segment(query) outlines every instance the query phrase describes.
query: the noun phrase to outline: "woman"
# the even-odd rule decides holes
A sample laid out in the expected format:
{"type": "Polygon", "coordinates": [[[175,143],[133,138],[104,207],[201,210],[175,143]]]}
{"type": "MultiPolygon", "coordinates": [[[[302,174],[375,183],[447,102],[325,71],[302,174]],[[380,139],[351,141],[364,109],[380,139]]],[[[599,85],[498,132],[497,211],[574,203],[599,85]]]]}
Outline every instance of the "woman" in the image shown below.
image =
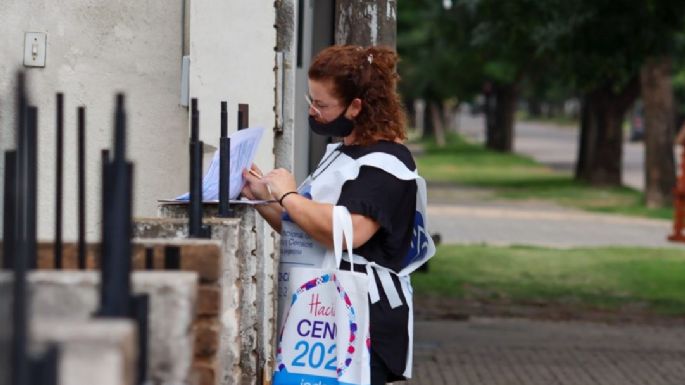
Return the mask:
{"type": "MultiPolygon", "coordinates": [[[[272,170],[261,179],[247,172],[243,173],[247,181],[243,194],[251,199],[276,199],[278,203],[257,207],[259,212],[282,237],[281,257],[305,263],[307,259],[321,258],[324,250],[332,248],[332,214],[334,205],[345,206],[351,214],[354,231],[353,244],[355,256],[360,256],[372,269],[355,265],[355,271],[373,272],[377,295],[370,295],[371,383],[375,385],[403,379],[411,374],[411,293],[407,274],[430,257],[434,249],[429,237],[416,238],[417,222],[425,213],[417,214],[417,188],[425,205],[425,185],[415,172],[416,166],[410,152],[401,142],[406,138],[405,118],[396,87],[398,76],[396,72],[397,56],[393,51],[381,47],[333,46],[324,50],[316,56],[309,70],[309,127],[317,134],[342,138],[342,142],[330,144],[318,167],[298,189],[293,174],[283,169],[272,170]],[[309,246],[302,242],[290,242],[304,238],[313,240],[309,246]]],[[[349,263],[342,261],[340,268],[349,269],[349,263]]],[[[253,165],[254,174],[262,173],[253,165]]]]}

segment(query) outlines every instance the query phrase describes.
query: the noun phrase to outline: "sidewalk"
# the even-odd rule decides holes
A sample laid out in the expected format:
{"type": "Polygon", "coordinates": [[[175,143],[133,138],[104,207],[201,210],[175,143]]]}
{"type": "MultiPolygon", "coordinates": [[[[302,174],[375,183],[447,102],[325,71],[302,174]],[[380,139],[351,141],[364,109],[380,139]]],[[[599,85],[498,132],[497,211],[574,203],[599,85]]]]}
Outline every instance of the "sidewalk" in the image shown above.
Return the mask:
{"type": "Polygon", "coordinates": [[[434,203],[429,200],[429,232],[440,234],[442,243],[454,243],[471,244],[484,243],[502,246],[520,244],[565,248],[574,247],[612,246],[617,245],[625,246],[685,248],[685,244],[669,242],[666,238],[671,232],[672,226],[670,221],[590,213],[577,210],[546,206],[538,207],[514,203],[507,206],[494,206],[481,203],[465,204],[454,204],[434,203]]]}
{"type": "Polygon", "coordinates": [[[416,324],[415,362],[413,379],[405,383],[411,385],[635,385],[685,385],[685,328],[681,326],[652,326],[626,325],[620,326],[581,322],[554,322],[512,319],[475,318],[467,322],[449,321],[421,321],[416,324]]]}

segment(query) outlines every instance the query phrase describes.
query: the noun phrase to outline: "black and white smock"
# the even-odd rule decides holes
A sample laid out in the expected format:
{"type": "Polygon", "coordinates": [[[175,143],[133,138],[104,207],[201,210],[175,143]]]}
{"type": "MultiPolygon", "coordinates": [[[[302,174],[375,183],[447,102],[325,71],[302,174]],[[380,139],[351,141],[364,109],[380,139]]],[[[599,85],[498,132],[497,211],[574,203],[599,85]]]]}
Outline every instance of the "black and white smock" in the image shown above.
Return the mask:
{"type": "MultiPolygon", "coordinates": [[[[316,201],[345,207],[353,214],[360,214],[371,218],[380,224],[379,230],[363,245],[354,250],[355,270],[362,271],[375,278],[369,281],[369,292],[371,323],[370,331],[372,351],[380,357],[396,379],[411,378],[413,334],[412,292],[409,274],[433,256],[436,248],[426,230],[426,183],[418,174],[411,154],[403,144],[387,141],[381,141],[368,146],[330,144],[317,169],[298,188],[299,194],[316,201]]],[[[332,250],[328,250],[310,237],[285,214],[282,222],[279,282],[279,320],[286,302],[283,288],[288,278],[288,270],[293,267],[350,268],[345,255],[342,261],[336,258],[332,250]]]]}

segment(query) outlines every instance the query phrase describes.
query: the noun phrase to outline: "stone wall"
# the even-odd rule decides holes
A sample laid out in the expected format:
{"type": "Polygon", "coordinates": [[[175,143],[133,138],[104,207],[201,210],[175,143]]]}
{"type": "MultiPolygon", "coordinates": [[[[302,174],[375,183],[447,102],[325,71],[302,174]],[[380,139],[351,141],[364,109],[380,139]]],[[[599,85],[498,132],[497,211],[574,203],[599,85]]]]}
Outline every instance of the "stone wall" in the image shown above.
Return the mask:
{"type": "MultiPolygon", "coordinates": [[[[204,208],[205,224],[212,226],[212,239],[225,239],[221,226],[236,226],[238,234],[237,250],[226,245],[224,283],[239,293],[235,303],[238,307],[231,307],[231,303],[225,303],[222,312],[223,328],[233,325],[238,326],[238,366],[226,371],[223,384],[239,384],[244,385],[261,384],[264,378],[269,380],[273,371],[272,361],[275,336],[276,281],[275,276],[277,261],[272,245],[265,244],[265,239],[272,240],[268,226],[252,207],[247,205],[232,205],[235,216],[241,220],[216,218],[217,205],[206,204],[204,208]],[[226,254],[232,250],[236,252],[234,256],[226,254]]],[[[178,204],[164,204],[159,207],[160,216],[167,219],[138,220],[135,232],[137,236],[146,237],[185,236],[187,232],[187,206],[178,204]]],[[[232,338],[233,332],[224,332],[232,338]]],[[[227,349],[232,354],[234,349],[227,349]]]]}
{"type": "Polygon", "coordinates": [[[196,311],[196,317],[193,328],[195,334],[193,367],[198,385],[213,385],[218,383],[216,373],[220,366],[220,355],[219,346],[221,329],[220,316],[222,293],[220,282],[223,272],[221,246],[219,241],[200,239],[136,239],[133,244],[137,246],[134,251],[133,262],[135,270],[150,269],[179,269],[183,271],[195,271],[198,275],[199,281],[196,311]],[[175,247],[179,249],[180,260],[177,267],[168,265],[169,261],[165,260],[165,250],[169,247],[175,247]],[[152,253],[152,266],[146,266],[146,255],[149,249],[152,253]]]}
{"type": "Polygon", "coordinates": [[[33,323],[32,338],[34,342],[34,346],[39,348],[49,343],[57,343],[59,347],[59,362],[58,366],[59,378],[58,384],[65,385],[136,385],[138,351],[137,346],[138,335],[136,326],[132,320],[120,319],[40,319],[33,323]]]}
{"type": "MultiPolygon", "coordinates": [[[[219,357],[219,363],[216,374],[217,384],[233,385],[241,383],[243,366],[249,371],[249,363],[241,364],[241,351],[249,339],[249,335],[241,334],[241,308],[242,294],[241,271],[242,252],[241,245],[246,244],[239,241],[239,236],[250,236],[251,233],[241,235],[241,219],[224,219],[214,218],[205,220],[204,223],[211,226],[211,239],[220,241],[221,247],[221,267],[219,285],[221,294],[220,315],[220,329],[218,345],[219,357]]],[[[134,225],[134,237],[145,239],[182,239],[187,238],[187,220],[170,218],[153,218],[147,219],[137,218],[134,225]]]]}
{"type": "MultiPolygon", "coordinates": [[[[197,274],[193,272],[133,272],[132,277],[132,288],[134,293],[149,295],[148,362],[148,377],[153,385],[181,385],[192,384],[194,380],[191,370],[193,358],[195,307],[197,292],[197,274]]],[[[31,329],[40,328],[41,323],[55,321],[87,322],[92,319],[99,306],[99,273],[92,271],[34,271],[27,276],[31,321],[31,329]]],[[[4,294],[12,279],[12,273],[0,272],[0,299],[8,297],[4,294]]],[[[50,335],[46,332],[37,336],[45,336],[44,340],[50,340],[50,335]]]]}

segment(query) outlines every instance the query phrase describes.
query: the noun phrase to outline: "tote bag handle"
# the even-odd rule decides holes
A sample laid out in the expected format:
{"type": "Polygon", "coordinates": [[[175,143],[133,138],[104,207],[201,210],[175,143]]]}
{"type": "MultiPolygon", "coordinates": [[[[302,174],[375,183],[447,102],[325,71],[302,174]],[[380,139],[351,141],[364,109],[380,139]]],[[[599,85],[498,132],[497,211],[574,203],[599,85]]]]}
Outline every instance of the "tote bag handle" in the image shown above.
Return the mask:
{"type": "Polygon", "coordinates": [[[339,266],[342,259],[343,238],[344,238],[346,245],[350,261],[350,271],[353,271],[354,267],[353,240],[353,228],[351,216],[346,207],[342,206],[333,206],[333,239],[334,253],[336,260],[336,265],[339,266]]]}

